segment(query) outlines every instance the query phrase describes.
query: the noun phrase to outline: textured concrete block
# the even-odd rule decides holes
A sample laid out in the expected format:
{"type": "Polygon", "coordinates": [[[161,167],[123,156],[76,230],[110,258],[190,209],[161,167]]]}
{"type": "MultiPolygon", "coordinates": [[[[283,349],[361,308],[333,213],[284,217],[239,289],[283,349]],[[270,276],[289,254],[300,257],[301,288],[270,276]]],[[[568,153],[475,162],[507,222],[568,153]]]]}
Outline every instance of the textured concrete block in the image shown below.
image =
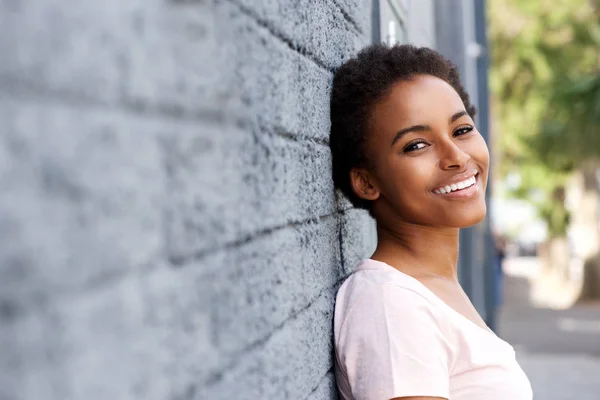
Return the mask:
{"type": "Polygon", "coordinates": [[[205,252],[221,244],[244,240],[259,232],[327,215],[334,212],[334,197],[333,184],[330,174],[330,154],[328,146],[307,142],[300,142],[276,135],[255,137],[252,133],[238,127],[205,123],[197,127],[197,133],[186,135],[174,135],[165,139],[166,157],[169,173],[169,188],[170,198],[168,226],[169,238],[168,246],[169,256],[175,263],[182,263],[191,257],[205,252]]]}
{"type": "Polygon", "coordinates": [[[335,4],[341,9],[347,19],[362,33],[365,43],[370,42],[372,35],[371,28],[372,30],[372,13],[373,1],[357,0],[334,0],[335,4]]]}
{"type": "MultiPolygon", "coordinates": [[[[224,250],[199,261],[205,271],[210,287],[205,288],[210,298],[214,326],[219,333],[215,345],[226,354],[235,354],[255,345],[287,324],[288,320],[305,308],[324,292],[329,291],[338,283],[343,275],[339,263],[338,223],[334,217],[330,217],[319,223],[310,223],[299,226],[287,227],[257,238],[251,242],[234,250],[224,250]]],[[[315,338],[315,340],[329,340],[326,338],[315,338]]]]}
{"type": "Polygon", "coordinates": [[[355,52],[356,48],[364,44],[364,38],[362,30],[343,8],[338,5],[334,0],[326,0],[317,2],[309,0],[272,0],[257,2],[250,0],[229,0],[233,4],[239,5],[241,9],[291,46],[323,66],[327,68],[336,68],[342,60],[355,52]],[[322,29],[315,29],[316,25],[322,29]]]}
{"type": "Polygon", "coordinates": [[[160,257],[163,251],[162,227],[165,177],[160,142],[157,137],[162,127],[154,121],[137,120],[125,115],[107,110],[76,109],[54,104],[23,102],[0,99],[0,119],[4,122],[0,134],[0,148],[2,152],[0,167],[0,290],[3,298],[22,299],[25,295],[30,301],[45,302],[47,294],[80,288],[84,283],[92,286],[147,266],[160,257]]]}
{"type": "Polygon", "coordinates": [[[38,316],[30,314],[26,317],[22,316],[17,320],[3,321],[0,325],[0,345],[3,350],[0,356],[0,398],[10,400],[55,399],[60,397],[66,399],[64,386],[68,384],[67,380],[61,381],[62,376],[58,373],[52,360],[61,350],[55,347],[57,341],[54,341],[56,325],[48,323],[38,316]]]}
{"type": "Polygon", "coordinates": [[[279,37],[235,6],[225,3],[219,10],[221,15],[218,19],[229,21],[220,28],[226,29],[221,38],[221,50],[220,72],[222,80],[215,85],[223,88],[225,102],[228,112],[242,119],[258,125],[261,129],[293,136],[299,136],[326,142],[328,141],[330,125],[329,116],[329,97],[332,74],[298,52],[293,50],[279,37]]]}
{"type": "Polygon", "coordinates": [[[42,399],[117,398],[130,399],[123,387],[130,379],[131,353],[125,344],[131,344],[130,336],[138,325],[141,310],[121,301],[123,289],[116,288],[108,295],[102,290],[71,302],[51,305],[42,312],[30,313],[14,321],[3,324],[0,330],[0,339],[10,350],[3,360],[11,359],[11,363],[1,363],[1,377],[12,380],[7,387],[12,390],[8,398],[17,400],[42,399]]]}
{"type": "Polygon", "coordinates": [[[25,82],[43,92],[69,97],[98,100],[106,102],[124,101],[137,108],[143,108],[146,102],[137,102],[137,98],[157,100],[158,106],[170,110],[193,99],[195,106],[209,98],[213,100],[219,96],[219,88],[213,84],[219,79],[219,64],[207,62],[206,57],[214,57],[218,52],[214,39],[215,21],[212,2],[170,2],[159,0],[122,2],[118,0],[99,2],[24,0],[17,2],[4,2],[0,4],[0,49],[4,55],[0,68],[0,76],[20,83],[25,82]]]}
{"type": "Polygon", "coordinates": [[[204,369],[219,363],[219,355],[211,344],[210,304],[200,289],[204,283],[198,270],[179,271],[163,267],[145,276],[131,276],[115,284],[49,304],[43,310],[0,325],[0,342],[6,351],[0,359],[0,383],[8,398],[18,400],[56,399],[65,400],[140,399],[159,400],[167,398],[191,398],[189,394],[204,369]]]}
{"type": "Polygon", "coordinates": [[[304,398],[315,389],[332,366],[332,345],[333,291],[325,293],[306,309],[258,346],[250,351],[233,364],[232,368],[224,371],[218,380],[202,388],[197,392],[196,399],[261,399],[304,398]]]}
{"type": "Polygon", "coordinates": [[[335,378],[333,370],[330,370],[321,380],[318,385],[306,398],[308,400],[323,400],[338,399],[338,393],[336,385],[335,378]]]}
{"type": "Polygon", "coordinates": [[[370,257],[376,248],[377,237],[375,221],[370,217],[367,211],[355,209],[349,209],[342,214],[341,218],[342,222],[341,230],[343,262],[344,269],[347,275],[354,271],[355,267],[360,260],[370,257]]]}

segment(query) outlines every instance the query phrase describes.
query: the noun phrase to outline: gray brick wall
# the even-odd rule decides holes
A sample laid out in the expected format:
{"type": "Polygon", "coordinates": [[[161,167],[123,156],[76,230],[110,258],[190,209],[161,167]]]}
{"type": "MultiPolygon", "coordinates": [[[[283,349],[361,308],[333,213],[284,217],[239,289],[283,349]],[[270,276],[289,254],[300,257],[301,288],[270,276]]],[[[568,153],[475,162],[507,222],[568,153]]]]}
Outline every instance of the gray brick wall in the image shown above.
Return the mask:
{"type": "Polygon", "coordinates": [[[331,357],[332,311],[336,289],[358,260],[368,255],[374,244],[373,224],[369,217],[335,196],[330,176],[329,131],[329,92],[333,68],[370,40],[370,0],[222,0],[81,1],[1,0],[0,5],[0,309],[0,400],[211,399],[331,399],[335,393],[331,357]]]}

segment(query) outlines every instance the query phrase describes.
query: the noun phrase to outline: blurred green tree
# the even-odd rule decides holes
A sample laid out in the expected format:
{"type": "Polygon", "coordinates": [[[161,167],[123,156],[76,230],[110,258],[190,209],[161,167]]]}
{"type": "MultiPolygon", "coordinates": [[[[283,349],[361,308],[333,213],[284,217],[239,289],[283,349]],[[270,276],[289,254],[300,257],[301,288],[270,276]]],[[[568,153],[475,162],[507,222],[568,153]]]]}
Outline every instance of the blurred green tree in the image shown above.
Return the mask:
{"type": "Polygon", "coordinates": [[[600,75],[596,73],[591,75],[557,80],[554,84],[548,109],[544,115],[539,134],[528,139],[529,146],[539,161],[550,168],[560,169],[566,166],[573,169],[573,173],[581,175],[582,200],[575,211],[579,216],[578,220],[587,225],[588,239],[595,242],[594,250],[584,259],[584,268],[583,285],[580,299],[600,298],[600,174],[600,75]]]}
{"type": "MultiPolygon", "coordinates": [[[[565,237],[570,217],[565,206],[564,195],[566,181],[575,173],[584,174],[585,189],[600,201],[597,179],[590,180],[591,174],[595,175],[600,157],[600,136],[597,131],[600,124],[600,46],[599,1],[567,0],[548,2],[534,2],[526,0],[492,0],[489,9],[491,60],[490,80],[491,84],[494,137],[500,149],[501,161],[497,169],[500,177],[512,172],[519,175],[521,184],[512,190],[512,195],[532,201],[537,206],[540,215],[547,223],[550,239],[565,237]],[[543,194],[532,199],[532,190],[543,194]]],[[[586,260],[584,291],[588,297],[600,296],[600,270],[586,260]]],[[[597,229],[600,213],[597,206],[579,212],[587,212],[587,218],[597,229]]],[[[600,242],[600,232],[595,239],[600,242]]]]}

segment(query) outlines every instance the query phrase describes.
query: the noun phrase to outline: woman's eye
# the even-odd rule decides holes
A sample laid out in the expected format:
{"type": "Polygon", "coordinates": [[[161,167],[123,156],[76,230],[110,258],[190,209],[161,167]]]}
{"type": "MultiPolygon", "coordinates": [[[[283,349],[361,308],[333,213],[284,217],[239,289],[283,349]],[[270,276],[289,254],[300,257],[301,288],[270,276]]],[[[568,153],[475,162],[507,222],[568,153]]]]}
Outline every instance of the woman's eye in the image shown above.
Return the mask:
{"type": "Polygon", "coordinates": [[[426,143],[424,142],[416,142],[408,145],[404,148],[404,152],[409,152],[417,150],[419,150],[426,147],[426,143]]]}
{"type": "Polygon", "coordinates": [[[455,131],[454,132],[453,136],[455,137],[464,135],[470,132],[475,128],[471,126],[465,126],[459,128],[455,131]]]}

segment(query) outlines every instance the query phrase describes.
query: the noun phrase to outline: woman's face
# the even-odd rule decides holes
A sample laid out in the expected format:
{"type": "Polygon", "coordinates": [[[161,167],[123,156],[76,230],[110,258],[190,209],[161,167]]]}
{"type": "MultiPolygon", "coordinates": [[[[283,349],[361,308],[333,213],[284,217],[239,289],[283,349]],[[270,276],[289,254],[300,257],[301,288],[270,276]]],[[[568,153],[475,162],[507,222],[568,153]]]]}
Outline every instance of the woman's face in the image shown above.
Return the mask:
{"type": "Polygon", "coordinates": [[[407,222],[428,226],[460,228],[473,225],[481,221],[486,214],[485,193],[488,175],[489,155],[486,144],[467,112],[461,99],[453,87],[441,79],[427,75],[417,75],[408,80],[395,84],[390,94],[375,106],[372,113],[367,151],[374,168],[363,171],[368,178],[360,178],[355,173],[351,174],[355,189],[369,189],[361,197],[373,199],[373,211],[378,219],[396,217],[407,222]],[[358,181],[369,182],[365,186],[358,181]]]}

